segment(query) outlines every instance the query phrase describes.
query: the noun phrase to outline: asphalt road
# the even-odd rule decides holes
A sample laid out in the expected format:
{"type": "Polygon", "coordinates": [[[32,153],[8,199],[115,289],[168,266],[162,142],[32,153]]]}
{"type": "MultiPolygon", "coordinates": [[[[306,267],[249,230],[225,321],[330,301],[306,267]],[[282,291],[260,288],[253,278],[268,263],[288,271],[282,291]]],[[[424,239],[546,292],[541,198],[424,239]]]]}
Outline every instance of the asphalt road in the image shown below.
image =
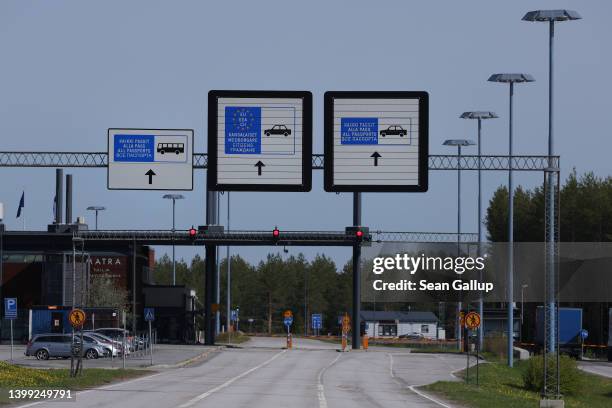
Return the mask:
{"type": "Polygon", "coordinates": [[[448,403],[435,402],[420,394],[411,387],[439,380],[454,380],[451,372],[465,367],[465,357],[454,355],[412,354],[397,348],[378,348],[367,351],[338,352],[335,345],[306,339],[296,339],[294,350],[283,350],[284,340],[280,338],[256,338],[242,346],[213,353],[205,360],[190,366],[164,370],[151,376],[78,393],[76,403],[45,402],[25,405],[55,408],[94,407],[128,407],[132,408],[175,407],[270,408],[274,407],[307,408],[348,408],[451,407],[448,403]]]}
{"type": "Polygon", "coordinates": [[[580,369],[587,372],[607,377],[612,379],[612,362],[596,361],[582,361],[578,363],[580,369]]]}

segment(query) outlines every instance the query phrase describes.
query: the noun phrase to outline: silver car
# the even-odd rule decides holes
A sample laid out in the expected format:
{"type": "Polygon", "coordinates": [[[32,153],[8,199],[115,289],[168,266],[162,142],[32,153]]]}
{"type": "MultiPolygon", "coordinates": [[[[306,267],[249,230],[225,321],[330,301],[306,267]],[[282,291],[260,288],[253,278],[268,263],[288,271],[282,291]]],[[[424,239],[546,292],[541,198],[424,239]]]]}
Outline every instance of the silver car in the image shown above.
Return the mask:
{"type": "MultiPolygon", "coordinates": [[[[34,356],[39,360],[46,360],[51,357],[66,358],[71,356],[72,334],[37,334],[28,343],[25,353],[26,356],[34,356]]],[[[89,359],[93,359],[106,355],[106,350],[101,344],[91,342],[84,338],[84,356],[89,359]]],[[[75,344],[81,343],[79,338],[75,336],[75,344]]]]}

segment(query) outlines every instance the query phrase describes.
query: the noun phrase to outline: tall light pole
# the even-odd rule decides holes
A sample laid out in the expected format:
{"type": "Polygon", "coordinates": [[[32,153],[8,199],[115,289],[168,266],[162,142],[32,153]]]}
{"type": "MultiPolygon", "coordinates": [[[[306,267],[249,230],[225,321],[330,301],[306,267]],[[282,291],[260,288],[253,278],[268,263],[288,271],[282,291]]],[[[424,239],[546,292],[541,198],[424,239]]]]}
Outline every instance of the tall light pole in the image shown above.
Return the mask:
{"type": "MultiPolygon", "coordinates": [[[[539,10],[527,12],[522,19],[523,21],[536,22],[547,22],[549,26],[549,89],[548,101],[549,103],[548,110],[548,145],[549,167],[553,169],[552,157],[554,154],[554,123],[553,118],[554,114],[553,105],[554,101],[553,96],[554,92],[554,34],[555,22],[559,22],[577,20],[582,19],[578,12],[571,10],[559,9],[557,10],[539,10]]],[[[550,284],[548,288],[548,301],[553,304],[548,309],[550,322],[556,322],[554,295],[556,275],[551,270],[547,280],[550,284]]],[[[556,184],[553,180],[553,172],[548,172],[546,181],[547,185],[546,191],[549,196],[548,204],[549,208],[547,210],[551,215],[554,214],[555,190],[556,184]]],[[[551,242],[547,242],[547,245],[554,245],[555,219],[553,215],[550,219],[548,237],[553,238],[551,242]]],[[[551,342],[552,352],[556,348],[555,331],[549,334],[552,340],[551,342]]],[[[547,252],[552,257],[554,253],[554,248],[549,248],[547,252]]],[[[554,265],[554,260],[548,264],[554,265]]],[[[557,326],[553,323],[551,327],[557,326]]]]}
{"type": "Polygon", "coordinates": [[[174,238],[175,228],[175,210],[176,200],[184,199],[184,196],[180,194],[167,194],[162,197],[165,199],[172,199],[172,231],[173,235],[172,254],[173,279],[173,286],[176,285],[176,273],[175,250],[174,238]]]}
{"type": "Polygon", "coordinates": [[[530,74],[516,73],[503,73],[501,74],[494,74],[489,77],[488,82],[509,83],[509,155],[508,162],[509,166],[508,179],[508,243],[507,288],[507,320],[507,361],[509,367],[513,367],[513,316],[514,308],[513,301],[514,297],[513,284],[513,258],[514,254],[513,247],[514,238],[513,233],[513,224],[514,220],[513,207],[514,198],[513,175],[512,169],[513,167],[513,105],[514,83],[520,83],[533,82],[534,78],[530,74]]]}
{"type": "MultiPolygon", "coordinates": [[[[456,146],[458,151],[457,168],[457,241],[457,256],[460,256],[461,228],[461,163],[462,147],[476,144],[471,140],[463,139],[451,139],[444,141],[443,145],[448,146],[456,146]]],[[[457,304],[457,318],[456,320],[458,348],[461,349],[462,337],[462,330],[460,322],[460,314],[462,306],[460,300],[457,304]]]]}
{"type": "Polygon", "coordinates": [[[95,230],[98,230],[98,215],[99,211],[103,211],[107,209],[103,206],[90,206],[86,208],[89,211],[95,211],[95,230]]]}
{"type": "MultiPolygon", "coordinates": [[[[483,240],[482,227],[482,170],[482,143],[481,139],[482,121],[483,120],[498,118],[495,112],[487,111],[469,111],[461,114],[459,118],[466,119],[473,119],[477,120],[478,128],[477,142],[478,156],[478,203],[477,207],[478,257],[482,256],[482,244],[483,240]]],[[[481,317],[481,324],[478,336],[480,347],[482,347],[484,338],[484,305],[482,292],[479,292],[478,307],[478,312],[481,317]]],[[[479,281],[483,281],[483,274],[480,270],[479,281]]]]}

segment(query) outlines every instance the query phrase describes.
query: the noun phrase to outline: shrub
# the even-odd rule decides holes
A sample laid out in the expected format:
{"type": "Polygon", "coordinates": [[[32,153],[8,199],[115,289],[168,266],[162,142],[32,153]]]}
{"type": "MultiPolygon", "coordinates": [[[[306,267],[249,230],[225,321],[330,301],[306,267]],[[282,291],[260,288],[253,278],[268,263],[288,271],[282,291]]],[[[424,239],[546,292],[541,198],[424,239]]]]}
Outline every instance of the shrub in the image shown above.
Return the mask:
{"type": "MultiPolygon", "coordinates": [[[[559,363],[560,379],[560,390],[562,395],[571,395],[577,393],[581,386],[581,376],[575,360],[565,355],[561,355],[559,363]]],[[[531,358],[525,363],[525,367],[522,375],[525,388],[537,392],[541,392],[543,388],[543,373],[544,363],[543,356],[539,355],[531,358]]]]}
{"type": "Polygon", "coordinates": [[[507,340],[506,336],[502,333],[491,333],[484,338],[483,343],[483,351],[489,352],[502,359],[507,355],[507,340]]]}

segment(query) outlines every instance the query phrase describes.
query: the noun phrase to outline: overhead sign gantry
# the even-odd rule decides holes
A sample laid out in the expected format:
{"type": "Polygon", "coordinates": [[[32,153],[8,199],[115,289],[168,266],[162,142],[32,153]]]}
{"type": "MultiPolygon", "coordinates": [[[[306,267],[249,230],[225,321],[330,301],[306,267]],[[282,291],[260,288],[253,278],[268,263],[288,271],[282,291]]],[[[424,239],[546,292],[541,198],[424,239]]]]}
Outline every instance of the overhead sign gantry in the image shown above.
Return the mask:
{"type": "Polygon", "coordinates": [[[331,192],[425,192],[428,186],[428,92],[361,92],[347,91],[345,92],[326,92],[324,101],[325,173],[325,190],[331,192]]]}
{"type": "Polygon", "coordinates": [[[312,93],[304,91],[210,91],[208,103],[208,168],[207,181],[209,190],[238,191],[310,191],[312,176],[311,158],[312,150],[312,93]]]}

